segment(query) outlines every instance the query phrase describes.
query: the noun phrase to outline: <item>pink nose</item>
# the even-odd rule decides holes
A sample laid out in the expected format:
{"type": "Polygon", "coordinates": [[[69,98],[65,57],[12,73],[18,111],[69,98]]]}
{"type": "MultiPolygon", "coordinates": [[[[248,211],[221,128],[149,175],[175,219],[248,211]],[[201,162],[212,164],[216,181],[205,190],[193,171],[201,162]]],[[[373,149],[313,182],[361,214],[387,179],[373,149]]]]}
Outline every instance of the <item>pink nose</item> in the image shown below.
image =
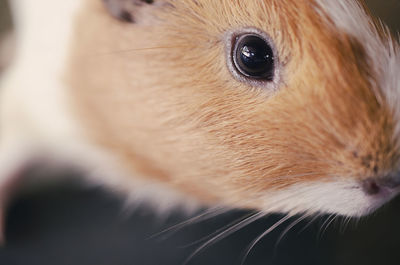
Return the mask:
{"type": "Polygon", "coordinates": [[[375,195],[381,192],[386,191],[390,191],[388,192],[398,189],[400,189],[400,174],[392,174],[394,175],[390,175],[383,177],[371,178],[364,181],[363,184],[363,188],[365,192],[369,195],[375,195]]]}

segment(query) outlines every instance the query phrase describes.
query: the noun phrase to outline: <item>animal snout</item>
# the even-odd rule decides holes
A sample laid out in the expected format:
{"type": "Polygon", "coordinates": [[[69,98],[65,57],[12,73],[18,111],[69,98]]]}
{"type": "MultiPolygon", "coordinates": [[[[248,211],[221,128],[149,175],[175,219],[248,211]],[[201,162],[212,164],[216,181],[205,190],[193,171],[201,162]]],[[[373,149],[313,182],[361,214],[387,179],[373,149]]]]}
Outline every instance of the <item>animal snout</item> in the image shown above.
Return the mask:
{"type": "Polygon", "coordinates": [[[367,179],[363,181],[363,188],[365,192],[369,195],[375,195],[384,192],[395,192],[400,191],[400,171],[397,171],[397,172],[385,175],[386,176],[380,177],[376,177],[367,179]]]}

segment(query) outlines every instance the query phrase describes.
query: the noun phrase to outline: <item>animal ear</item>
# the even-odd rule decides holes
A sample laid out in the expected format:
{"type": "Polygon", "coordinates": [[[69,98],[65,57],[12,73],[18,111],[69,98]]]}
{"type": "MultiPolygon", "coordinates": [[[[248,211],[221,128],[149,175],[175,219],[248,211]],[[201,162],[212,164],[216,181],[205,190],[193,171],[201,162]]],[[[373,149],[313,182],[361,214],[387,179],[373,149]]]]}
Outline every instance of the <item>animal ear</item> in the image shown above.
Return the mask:
{"type": "Polygon", "coordinates": [[[148,20],[149,12],[155,8],[158,8],[166,5],[167,0],[102,0],[106,8],[111,15],[121,21],[128,23],[140,23],[148,20]]]}

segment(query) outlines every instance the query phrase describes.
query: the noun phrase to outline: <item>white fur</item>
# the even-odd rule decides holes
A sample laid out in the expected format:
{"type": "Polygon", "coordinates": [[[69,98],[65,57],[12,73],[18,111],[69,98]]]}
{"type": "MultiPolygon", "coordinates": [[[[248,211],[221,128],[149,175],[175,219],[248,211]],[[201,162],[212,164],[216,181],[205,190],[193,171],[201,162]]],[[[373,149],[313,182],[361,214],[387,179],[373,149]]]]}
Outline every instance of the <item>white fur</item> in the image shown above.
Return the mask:
{"type": "Polygon", "coordinates": [[[97,185],[105,185],[128,195],[128,199],[137,201],[141,198],[145,198],[156,206],[161,211],[169,209],[173,206],[185,204],[187,210],[195,209],[197,205],[194,200],[190,200],[168,188],[152,183],[138,180],[145,179],[132,176],[124,172],[124,168],[116,158],[91,143],[80,130],[79,122],[75,119],[68,103],[68,88],[64,81],[74,26],[74,20],[84,0],[12,0],[12,7],[16,22],[17,47],[15,60],[3,79],[1,84],[0,107],[0,188],[3,183],[7,183],[19,168],[33,159],[43,159],[51,163],[71,164],[86,170],[88,180],[97,185]]]}
{"type": "Polygon", "coordinates": [[[79,137],[79,133],[68,109],[65,85],[63,83],[64,68],[67,64],[67,58],[73,24],[73,17],[79,9],[81,1],[77,0],[60,1],[48,0],[13,0],[11,2],[14,15],[16,19],[16,33],[17,43],[16,56],[11,69],[7,72],[2,84],[1,104],[2,146],[11,141],[37,141],[61,143],[70,142],[79,137]]]}
{"type": "Polygon", "coordinates": [[[1,80],[0,101],[0,186],[9,181],[21,167],[28,163],[43,150],[53,146],[60,149],[73,143],[78,144],[81,140],[77,127],[69,114],[65,93],[66,89],[62,81],[63,70],[66,65],[68,51],[72,29],[72,18],[79,8],[80,0],[57,1],[51,0],[15,0],[10,1],[16,28],[16,45],[14,61],[1,80]]]}
{"type": "Polygon", "coordinates": [[[384,38],[379,37],[377,28],[374,26],[370,17],[364,10],[358,1],[354,0],[315,0],[318,4],[317,9],[321,15],[329,20],[328,23],[333,22],[334,26],[359,40],[364,47],[369,57],[369,61],[375,76],[371,79],[372,89],[374,89],[379,100],[382,100],[381,96],[384,96],[383,100],[388,104],[398,122],[395,135],[396,139],[400,138],[400,52],[399,41],[393,39],[390,35],[389,29],[383,24],[379,25],[384,33],[384,38]]]}
{"type": "Polygon", "coordinates": [[[350,216],[362,216],[372,212],[386,202],[393,198],[397,193],[393,192],[389,192],[373,196],[367,195],[356,181],[352,180],[334,180],[323,182],[316,181],[316,182],[297,184],[281,190],[278,190],[263,196],[265,203],[263,206],[266,212],[284,212],[292,214],[305,214],[309,215],[323,213],[350,216]]]}

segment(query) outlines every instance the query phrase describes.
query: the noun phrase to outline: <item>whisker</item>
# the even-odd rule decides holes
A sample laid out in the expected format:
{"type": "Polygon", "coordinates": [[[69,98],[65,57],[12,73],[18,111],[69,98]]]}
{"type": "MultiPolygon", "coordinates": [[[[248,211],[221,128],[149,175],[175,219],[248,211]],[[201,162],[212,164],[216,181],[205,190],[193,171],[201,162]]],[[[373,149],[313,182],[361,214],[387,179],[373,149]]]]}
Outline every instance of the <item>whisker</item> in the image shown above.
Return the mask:
{"type": "Polygon", "coordinates": [[[149,240],[162,235],[169,232],[173,233],[179,230],[188,225],[198,223],[225,213],[231,210],[231,209],[219,206],[218,206],[206,210],[206,211],[195,216],[189,219],[179,223],[171,226],[149,237],[148,240],[149,240]]]}
{"type": "Polygon", "coordinates": [[[204,243],[191,254],[186,260],[183,264],[183,265],[187,265],[189,261],[199,253],[214,243],[218,240],[221,240],[225,238],[243,228],[253,222],[263,217],[268,214],[261,212],[257,212],[244,219],[232,226],[227,229],[226,230],[219,233],[215,236],[204,243]]]}
{"type": "Polygon", "coordinates": [[[328,224],[327,222],[327,224],[321,235],[321,239],[322,238],[324,234],[325,234],[329,227],[329,225],[331,225],[336,219],[337,221],[338,216],[336,213],[328,224]]]}
{"type": "Polygon", "coordinates": [[[287,233],[295,226],[308,217],[308,215],[301,215],[300,217],[295,220],[282,232],[277,241],[275,245],[275,249],[277,247],[287,233]]]}
{"type": "Polygon", "coordinates": [[[319,234],[318,232],[317,237],[320,241],[321,240],[328,227],[336,217],[336,214],[330,214],[326,219],[321,226],[319,230],[319,234]]]}
{"type": "Polygon", "coordinates": [[[317,214],[307,223],[308,224],[304,226],[298,233],[299,234],[303,232],[314,222],[319,218],[321,217],[321,214],[317,214]]]}
{"type": "Polygon", "coordinates": [[[339,232],[342,234],[343,233],[343,229],[345,222],[347,218],[346,216],[346,218],[342,218],[340,222],[339,228],[339,232]]]}
{"type": "Polygon", "coordinates": [[[333,215],[334,214],[331,214],[327,216],[325,220],[324,220],[322,224],[319,228],[317,235],[317,240],[320,240],[321,239],[320,235],[321,237],[321,233],[323,228],[326,224],[327,223],[328,223],[330,219],[333,215]]]}
{"type": "Polygon", "coordinates": [[[343,234],[348,226],[349,222],[351,221],[351,217],[348,216],[343,218],[342,219],[340,227],[340,231],[339,229],[340,233],[342,233],[343,234]]]}
{"type": "Polygon", "coordinates": [[[268,234],[278,227],[286,221],[292,217],[289,214],[285,216],[278,221],[259,236],[252,242],[251,243],[247,249],[241,262],[241,265],[243,265],[251,251],[258,242],[268,234]]]}
{"type": "Polygon", "coordinates": [[[361,225],[360,224],[360,223],[363,219],[359,217],[357,217],[353,220],[355,220],[354,225],[355,229],[356,228],[361,225]]]}
{"type": "Polygon", "coordinates": [[[348,218],[347,216],[347,221],[345,225],[346,225],[345,229],[347,229],[350,225],[353,220],[353,218],[349,216],[348,218]]]}
{"type": "Polygon", "coordinates": [[[214,237],[218,234],[241,221],[246,219],[254,215],[254,213],[250,213],[252,214],[247,214],[235,220],[213,232],[211,234],[201,238],[189,244],[187,244],[183,246],[180,247],[182,248],[186,248],[197,244],[210,238],[214,237]]]}

